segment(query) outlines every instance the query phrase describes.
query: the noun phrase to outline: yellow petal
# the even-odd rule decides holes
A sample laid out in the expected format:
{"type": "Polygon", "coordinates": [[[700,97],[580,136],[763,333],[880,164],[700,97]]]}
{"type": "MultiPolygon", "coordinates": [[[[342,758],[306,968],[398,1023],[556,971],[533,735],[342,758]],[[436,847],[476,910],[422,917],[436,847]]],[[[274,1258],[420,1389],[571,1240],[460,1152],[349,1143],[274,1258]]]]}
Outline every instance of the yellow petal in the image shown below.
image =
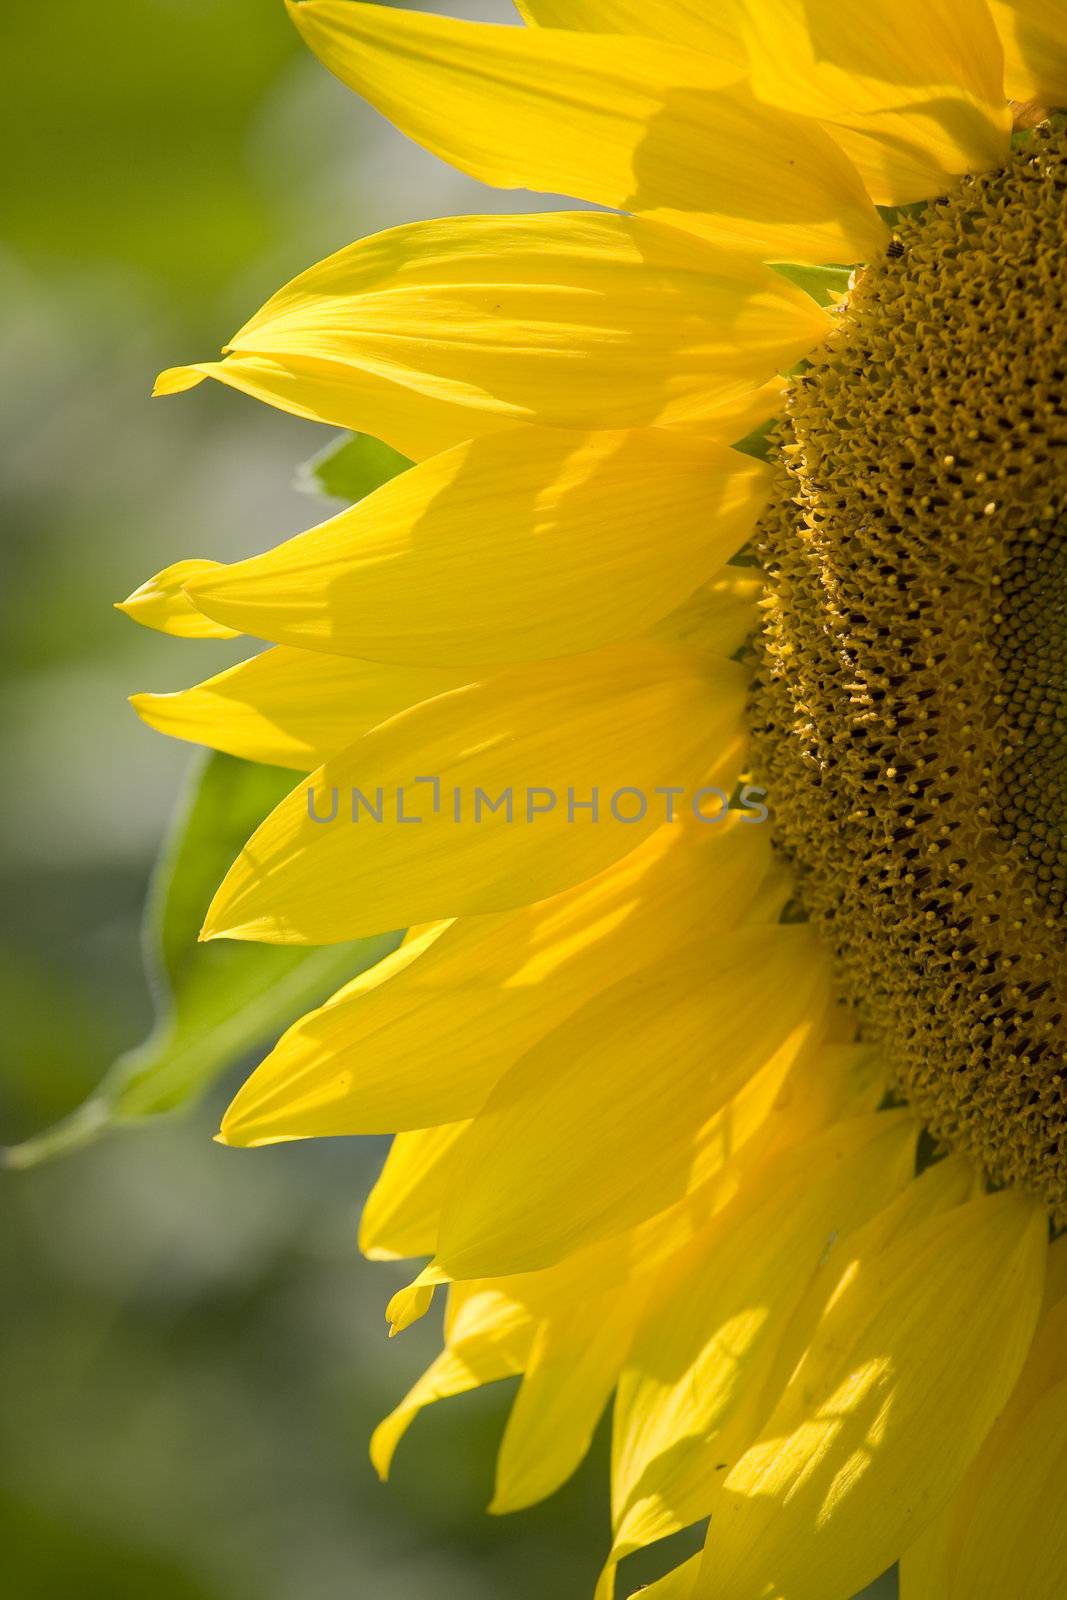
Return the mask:
{"type": "Polygon", "coordinates": [[[828,1251],[800,1301],[781,1340],[766,1388],[764,1418],[786,1387],[844,1278],[853,1273],[854,1263],[878,1255],[919,1225],[976,1197],[976,1172],[963,1157],[948,1157],[928,1168],[856,1231],[848,1236],[846,1246],[828,1251]]]}
{"type": "Polygon", "coordinates": [[[203,937],[229,936],[287,943],[327,943],[443,917],[506,910],[560,892],[626,855],[662,822],[663,791],[738,770],[746,674],[732,663],[713,663],[696,652],[643,642],[499,673],[490,679],[424,703],[377,727],[325,765],[281,803],[250,839],[210,906],[203,937]],[[338,814],[328,821],[335,789],[338,814]]]}
{"type": "Polygon", "coordinates": [[[1025,1600],[1062,1600],[1067,1579],[1067,1377],[1043,1395],[1040,1405],[1033,1408],[995,1461],[977,1503],[951,1592],[955,1600],[1001,1600],[1008,1595],[1025,1596],[1025,1600]]]}
{"type": "Polygon", "coordinates": [[[450,1153],[467,1126],[463,1122],[400,1133],[393,1140],[385,1165],[362,1210],[359,1235],[360,1250],[370,1260],[391,1260],[432,1254],[436,1248],[438,1218],[450,1153]]]}
{"type": "MultiPolygon", "coordinates": [[[[643,1600],[693,1600],[700,1564],[700,1556],[694,1556],[677,1568],[673,1569],[662,1578],[637,1592],[643,1600]]],[[[602,1592],[608,1600],[614,1593],[613,1587],[602,1592]]],[[[598,1589],[595,1600],[601,1600],[602,1591],[598,1589]]]]}
{"type": "Polygon", "coordinates": [[[788,380],[776,375],[757,389],[719,407],[707,418],[690,424],[684,424],[687,430],[729,445],[743,440],[763,423],[783,412],[788,380]]]}
{"type": "Polygon", "coordinates": [[[575,196],[621,210],[647,213],[770,261],[865,260],[882,245],[884,233],[855,171],[816,124],[757,105],[747,87],[730,82],[737,69],[700,52],[650,40],[470,23],[345,0],[290,1],[290,13],[306,40],[328,67],[426,148],[484,182],[575,196]]]}
{"type": "Polygon", "coordinates": [[[380,1477],[387,1478],[396,1446],[419,1411],[430,1404],[521,1372],[527,1358],[535,1325],[526,1308],[490,1286],[479,1286],[471,1292],[459,1291],[458,1306],[451,1323],[446,1347],[399,1405],[375,1430],[370,1447],[371,1459],[380,1477]]]}
{"type": "Polygon", "coordinates": [[[598,1239],[611,1237],[664,1209],[691,1191],[705,1146],[722,1134],[714,1116],[764,1063],[782,1049],[799,1050],[815,1019],[822,966],[814,961],[808,929],[770,927],[739,931],[697,959],[675,960],[669,972],[636,985],[626,980],[585,1006],[505,1073],[455,1152],[450,1192],[441,1213],[437,1264],[453,1278],[524,1272],[551,1265],[598,1239]]]}
{"type": "MultiPolygon", "coordinates": [[[[142,693],[131,697],[131,704],[147,724],[162,733],[254,761],[308,772],[336,754],[366,731],[411,706],[464,684],[473,674],[455,669],[402,667],[280,646],[265,651],[187,690],[164,694],[142,693]]],[[[203,618],[204,624],[229,635],[232,631],[203,618]]]]}
{"type": "Polygon", "coordinates": [[[706,51],[720,64],[733,66],[739,78],[746,74],[746,59],[738,39],[738,32],[728,0],[718,0],[714,10],[699,0],[516,0],[517,9],[527,22],[551,28],[570,28],[578,31],[646,35],[706,51]]]}
{"type": "MultiPolygon", "coordinates": [[[[829,1251],[791,1318],[775,1355],[773,1369],[764,1389],[767,1411],[787,1385],[842,1280],[854,1271],[854,1263],[877,1255],[919,1225],[964,1203],[975,1194],[975,1172],[963,1158],[951,1157],[933,1165],[847,1240],[845,1248],[829,1251]]],[[[923,1591],[922,1600],[946,1600],[947,1581],[923,1591]]],[[[722,1478],[716,1479],[716,1497],[710,1503],[713,1516],[722,1487],[722,1478]]],[[[905,1600],[918,1600],[910,1591],[901,1590],[905,1600]]]]}
{"type": "Polygon", "coordinates": [[[434,1281],[426,1282],[421,1272],[413,1282],[407,1285],[392,1296],[386,1311],[390,1338],[405,1330],[423,1317],[430,1309],[437,1285],[434,1281]]]}
{"type": "MultiPolygon", "coordinates": [[[[636,1313],[651,1277],[668,1257],[687,1244],[724,1205],[715,1198],[721,1187],[729,1199],[731,1187],[712,1180],[681,1204],[648,1220],[629,1232],[578,1253],[554,1268],[485,1282],[453,1286],[446,1323],[450,1336],[455,1319],[462,1315],[464,1302],[460,1295],[475,1296],[489,1289],[499,1296],[498,1308],[518,1302],[538,1322],[568,1315],[574,1306],[595,1300],[602,1307],[611,1295],[632,1296],[636,1313]]],[[[862,1087],[856,1052],[822,1051],[809,1065],[813,1088],[841,1079],[827,1102],[825,1116],[835,1115],[829,1101],[846,1114],[853,1109],[861,1113],[880,1097],[862,1087]]],[[[794,1131],[799,1126],[799,1136],[815,1124],[801,1094],[782,1092],[781,1075],[764,1068],[729,1108],[731,1130],[741,1148],[739,1160],[752,1131],[742,1127],[747,1111],[742,1103],[760,1078],[766,1079],[769,1098],[775,1100],[774,1117],[794,1131]]],[[[436,1235],[440,1185],[438,1176],[422,1165],[417,1146],[424,1136],[416,1134],[397,1139],[394,1146],[411,1150],[411,1159],[401,1158],[412,1181],[414,1211],[420,1214],[426,1230],[418,1242],[420,1254],[431,1232],[436,1235]],[[425,1178],[428,1193],[420,1198],[418,1191],[425,1178]]],[[[420,1275],[415,1284],[426,1286],[444,1276],[433,1267],[420,1275]]],[[[760,1145],[768,1151],[775,1147],[774,1128],[760,1145]]],[[[457,1126],[441,1134],[447,1144],[462,1128],[457,1126]]],[[[395,1193],[400,1214],[406,1201],[401,1193],[395,1193]]],[[[606,1580],[596,1593],[613,1593],[606,1580]]]]}
{"type": "Polygon", "coordinates": [[[770,863],[767,829],[738,820],[716,828],[664,826],[619,862],[575,888],[514,913],[461,920],[424,931],[293,1025],[235,1096],[223,1120],[221,1138],[231,1145],[255,1145],[288,1138],[415,1129],[472,1116],[507,1067],[582,1005],[630,973],[648,972],[703,933],[711,907],[722,937],[744,916],[770,863]]]}
{"type": "Polygon", "coordinates": [[[188,590],[198,608],[233,627],[286,644],[409,666],[480,666],[572,654],[635,636],[676,608],[739,548],[768,500],[770,468],[727,448],[659,430],[596,433],[519,429],[459,446],[398,476],[337,517],[263,554],[210,574],[188,590]],[[664,530],[661,538],[649,538],[652,525],[664,530]]]}
{"type": "Polygon", "coordinates": [[[1007,153],[1012,124],[1003,85],[1003,55],[985,0],[868,0],[862,6],[844,7],[836,0],[739,0],[755,92],[768,104],[822,119],[860,170],[876,203],[898,205],[943,194],[957,175],[1000,165],[1007,153]]]}
{"type": "Polygon", "coordinates": [[[685,643],[720,657],[732,657],[753,633],[758,623],[758,602],[763,592],[763,579],[758,569],[729,566],[721,569],[717,575],[650,631],[653,637],[672,643],[685,643]]]}
{"type": "Polygon", "coordinates": [[[1067,25],[1062,0],[989,0],[989,6],[1004,46],[1006,87],[1008,95],[1015,101],[1034,101],[1046,108],[1062,107],[1067,101],[1067,25]]]}
{"type": "Polygon", "coordinates": [[[758,1407],[786,1321],[821,1261],[839,1248],[839,1242],[887,1202],[912,1178],[918,1125],[909,1117],[877,1114],[840,1125],[757,1169],[746,1178],[736,1199],[689,1248],[668,1265],[652,1292],[647,1318],[635,1342],[617,1397],[613,1438],[614,1559],[707,1516],[717,1482],[763,1419],[758,1407]]]}
{"type": "Polygon", "coordinates": [[[145,582],[124,601],[116,603],[116,608],[142,625],[177,637],[226,639],[236,637],[239,631],[218,623],[197,611],[183,591],[186,582],[222,568],[221,563],[205,559],[188,559],[173,564],[145,582]]]}
{"type": "Polygon", "coordinates": [[[610,1295],[579,1299],[572,1307],[540,1323],[498,1453],[494,1498],[489,1509],[498,1514],[522,1509],[544,1499],[570,1477],[587,1453],[594,1431],[622,1366],[642,1302],[639,1294],[627,1284],[610,1295]]]}
{"type": "Polygon", "coordinates": [[[1055,1541],[1064,1524],[1063,1471],[1052,1482],[1041,1473],[1042,1443],[1030,1436],[1050,1410],[1050,1398],[1067,1380],[1067,1238],[1062,1237],[1050,1248],[1044,1312],[1020,1379],[960,1490],[900,1559],[901,1600],[983,1600],[999,1591],[984,1586],[986,1575],[1003,1574],[1005,1560],[1013,1563],[1017,1578],[1000,1586],[999,1594],[1017,1593],[1036,1600],[1051,1600],[1062,1593],[1067,1554],[1055,1541]],[[1044,1509],[1043,1527],[1034,1526],[1034,1510],[1038,1501],[1044,1509]]]}
{"type": "MultiPolygon", "coordinates": [[[[628,1230],[575,1252],[555,1267],[505,1280],[511,1285],[524,1284],[523,1295],[535,1308],[541,1305],[540,1290],[551,1285],[554,1295],[601,1293],[623,1279],[634,1281],[658,1272],[666,1261],[688,1246],[735,1197],[752,1165],[769,1153],[794,1143],[794,1114],[800,1109],[799,1137],[824,1124],[825,1118],[810,1120],[796,1092],[795,1078],[802,1074],[834,1077],[844,1068],[843,1056],[823,1047],[799,1051],[781,1050],[761,1067],[719,1113],[717,1134],[699,1149],[688,1177],[692,1189],[680,1200],[628,1230]]],[[[862,1114],[872,1108],[883,1095],[865,1091],[857,1096],[855,1086],[843,1110],[862,1114]]],[[[850,1051],[851,1067],[856,1067],[856,1054],[850,1051]]]]}
{"type": "Polygon", "coordinates": [[[915,1228],[874,1258],[857,1262],[838,1290],[805,1357],[760,1436],[726,1478],[695,1593],[701,1600],[726,1593],[734,1600],[846,1600],[889,1566],[958,1486],[1010,1392],[1024,1363],[1041,1304],[1048,1223],[1040,1207],[1008,1193],[976,1200],[915,1228]]]}
{"type": "Polygon", "coordinates": [[[694,423],[710,417],[713,436],[721,438],[719,410],[788,367],[824,335],[826,314],[772,271],[686,234],[640,219],[593,213],[552,213],[532,216],[468,217],[416,223],[360,241],[310,268],[284,287],[235,335],[222,362],[172,370],[158,381],[157,392],[174,392],[210,376],[301,416],[373,433],[418,460],[472,437],[525,422],[582,429],[694,423]]]}

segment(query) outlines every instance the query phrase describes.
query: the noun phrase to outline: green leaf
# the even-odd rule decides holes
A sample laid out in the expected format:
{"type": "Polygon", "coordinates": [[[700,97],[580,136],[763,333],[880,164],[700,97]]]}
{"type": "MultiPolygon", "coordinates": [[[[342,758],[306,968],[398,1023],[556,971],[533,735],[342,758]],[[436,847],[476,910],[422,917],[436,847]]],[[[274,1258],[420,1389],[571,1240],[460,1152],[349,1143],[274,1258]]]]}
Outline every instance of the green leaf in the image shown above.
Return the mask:
{"type": "Polygon", "coordinates": [[[193,1101],[224,1069],[287,1027],[296,1017],[396,948],[403,935],[396,933],[345,944],[311,948],[219,940],[199,945],[197,935],[213,892],[248,836],[293,786],[293,774],[210,752],[197,764],[158,864],[149,895],[144,932],[146,970],[156,1003],[156,1025],[142,1045],[118,1058],[92,1096],[57,1126],[4,1153],[7,1167],[28,1167],[59,1152],[81,1146],[112,1127],[169,1112],[193,1101]]]}
{"type": "Polygon", "coordinates": [[[359,500],[412,465],[410,460],[383,442],[365,434],[343,434],[338,436],[299,470],[296,485],[304,491],[353,503],[359,500]]]}

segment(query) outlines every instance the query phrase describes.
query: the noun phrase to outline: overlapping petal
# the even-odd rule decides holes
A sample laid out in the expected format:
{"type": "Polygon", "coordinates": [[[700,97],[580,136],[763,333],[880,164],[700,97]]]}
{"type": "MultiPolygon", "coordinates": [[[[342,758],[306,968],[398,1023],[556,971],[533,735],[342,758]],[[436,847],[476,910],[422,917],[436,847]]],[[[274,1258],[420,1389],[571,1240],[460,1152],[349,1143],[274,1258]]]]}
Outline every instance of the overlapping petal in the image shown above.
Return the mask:
{"type": "Polygon", "coordinates": [[[1012,100],[1024,102],[1034,101],[1041,107],[1052,109],[1067,106],[1067,18],[1061,0],[988,0],[1004,47],[1006,89],[1012,100]]]}
{"type": "Polygon", "coordinates": [[[513,669],[414,707],[367,733],[296,788],[260,826],[228,873],[208,911],[203,934],[288,943],[329,943],[414,923],[506,910],[558,893],[620,859],[652,833],[663,816],[663,793],[738,773],[747,676],[740,667],[687,649],[640,641],[578,657],[513,669]]]}
{"type": "Polygon", "coordinates": [[[576,1296],[571,1304],[539,1324],[499,1450],[494,1495],[489,1509],[497,1514],[518,1510],[542,1500],[568,1479],[584,1457],[624,1361],[643,1303],[642,1285],[624,1283],[598,1296],[576,1296]]]}
{"type": "MultiPolygon", "coordinates": [[[[511,1509],[549,1491],[577,1465],[607,1393],[626,1358],[634,1326],[661,1266],[700,1237],[775,1150],[793,1150],[814,1130],[851,1111],[863,1116],[880,1096],[876,1081],[864,1074],[855,1052],[823,1047],[803,1052],[790,1068],[768,1064],[729,1107],[728,1133],[712,1176],[684,1200],[622,1234],[579,1251],[552,1268],[452,1287],[448,1329],[471,1297],[493,1289],[488,1306],[525,1308],[535,1330],[522,1361],[524,1380],[500,1458],[493,1510],[511,1509]],[[581,1363],[584,1382],[579,1389],[574,1382],[574,1364],[581,1363]]],[[[373,1232],[380,1237],[383,1224],[389,1240],[428,1250],[436,1236],[438,1210],[448,1187],[447,1158],[466,1125],[399,1136],[368,1209],[373,1208],[380,1188],[386,1192],[373,1232]]],[[[389,1315],[405,1325],[423,1312],[440,1273],[431,1268],[391,1302],[389,1315]]],[[[501,1375],[494,1369],[482,1376],[468,1373],[463,1388],[501,1375]]],[[[900,1118],[879,1120],[888,1137],[900,1118]]],[[[441,1372],[436,1362],[429,1377],[441,1372]]]]}
{"type": "Polygon", "coordinates": [[[176,562],[146,581],[124,601],[116,603],[116,607],[141,625],[178,637],[226,639],[236,637],[239,631],[217,622],[197,610],[184,592],[184,583],[218,569],[223,564],[207,559],[193,558],[176,562]]]}
{"type": "MultiPolygon", "coordinates": [[[[309,772],[336,754],[369,729],[413,705],[467,684],[474,674],[457,669],[389,665],[277,645],[189,689],[166,694],[144,693],[131,696],[131,705],[148,725],[170,736],[205,745],[245,759],[309,772]]],[[[205,626],[222,627],[203,616],[205,626]]]]}
{"type": "Polygon", "coordinates": [[[397,1133],[381,1172],[365,1203],[360,1219],[359,1242],[362,1253],[371,1260],[395,1260],[433,1254],[436,1244],[438,1218],[450,1153],[467,1124],[462,1122],[397,1133]]]}
{"type": "Polygon", "coordinates": [[[769,926],[742,929],[704,952],[676,960],[667,971],[638,985],[624,981],[591,1001],[505,1073],[456,1150],[449,1193],[442,1209],[436,1263],[451,1278],[493,1276],[547,1267],[589,1244],[618,1234],[685,1197],[703,1177],[702,1158],[709,1147],[719,1150],[730,1132],[720,1113],[766,1061],[795,1056],[822,1019],[822,969],[807,930],[769,926]]]}
{"type": "Polygon", "coordinates": [[[664,826],[607,871],[561,895],[502,916],[463,919],[410,936],[403,947],[294,1024],[237,1093],[222,1122],[222,1138],[231,1145],[259,1144],[287,1138],[422,1129],[474,1115],[507,1067],[586,1002],[628,975],[649,974],[698,937],[712,916],[723,937],[743,918],[770,864],[766,829],[743,820],[717,825],[664,826]]]}
{"type": "Polygon", "coordinates": [[[464,217],[407,225],[361,241],[311,267],[275,294],[231,340],[224,361],[171,369],[158,379],[156,393],[174,393],[210,376],[299,415],[375,434],[418,460],[474,436],[526,422],[582,429],[704,423],[716,437],[737,438],[716,411],[788,367],[823,334],[827,318],[814,302],[766,268],[686,234],[639,218],[563,212],[536,216],[464,217]]]}
{"type": "Polygon", "coordinates": [[[761,1421],[760,1406],[787,1319],[819,1265],[847,1235],[888,1202],[911,1179],[917,1126],[911,1118],[875,1115],[844,1122],[749,1174],[736,1200],[666,1269],[651,1294],[648,1313],[629,1357],[616,1404],[613,1448],[614,1560],[709,1514],[717,1481],[741,1453],[761,1421]]]}
{"type": "Polygon", "coordinates": [[[453,1290],[452,1309],[445,1349],[399,1405],[376,1429],[371,1444],[371,1458],[381,1478],[387,1478],[397,1444],[420,1410],[434,1402],[523,1371],[536,1325],[526,1306],[489,1284],[453,1290]]]}
{"type": "Polygon", "coordinates": [[[726,1476],[694,1593],[698,1600],[728,1593],[736,1600],[846,1600],[885,1569],[958,1487],[1019,1376],[1033,1335],[1042,1299],[1047,1229],[1043,1209],[1022,1197],[1006,1193],[982,1197],[912,1229],[888,1248],[854,1264],[841,1283],[804,1357],[761,1434],[726,1476]]]}
{"type": "Polygon", "coordinates": [[[347,0],[290,0],[290,13],[308,44],[333,71],[426,148],[484,182],[574,196],[617,209],[653,215],[767,261],[845,261],[866,259],[883,244],[884,233],[855,169],[814,122],[758,105],[729,62],[718,63],[708,54],[647,39],[467,23],[347,0]]]}
{"type": "Polygon", "coordinates": [[[572,654],[636,636],[677,607],[742,545],[768,498],[771,473],[762,463],[714,444],[659,430],[583,433],[521,428],[456,447],[394,478],[357,505],[260,556],[209,573],[186,588],[197,608],[226,625],[286,644],[409,666],[479,667],[572,654]]]}
{"type": "MultiPolygon", "coordinates": [[[[485,676],[470,669],[401,666],[279,645],[264,651],[188,689],[169,693],[142,693],[131,696],[131,704],[145,723],[163,733],[254,761],[309,772],[337,754],[365,732],[406,709],[485,676]]],[[[683,643],[725,658],[734,655],[752,631],[762,579],[750,569],[729,565],[651,630],[654,637],[669,643],[683,643]]],[[[204,617],[205,626],[224,628],[204,617]]],[[[195,616],[191,601],[183,595],[183,601],[195,616]]]]}
{"type": "Polygon", "coordinates": [[[901,1600],[995,1600],[1015,1592],[1029,1600],[1059,1600],[1067,1567],[1067,1476],[1064,1459],[1067,1417],[1067,1241],[1062,1237],[1051,1247],[1045,1309],[1025,1366],[1009,1402],[956,1496],[905,1554],[900,1567],[901,1600]]]}
{"type": "Polygon", "coordinates": [[[734,66],[739,79],[745,77],[747,62],[740,40],[731,0],[718,0],[714,8],[697,0],[516,0],[517,9],[527,22],[551,28],[569,28],[577,31],[646,35],[704,51],[723,67],[734,66]]]}
{"type": "Polygon", "coordinates": [[[1012,122],[1004,89],[1002,48],[985,0],[874,0],[852,8],[830,0],[738,0],[754,90],[767,104],[824,120],[861,172],[874,199],[881,204],[898,205],[943,194],[957,175],[997,166],[1007,154],[1012,122]]]}

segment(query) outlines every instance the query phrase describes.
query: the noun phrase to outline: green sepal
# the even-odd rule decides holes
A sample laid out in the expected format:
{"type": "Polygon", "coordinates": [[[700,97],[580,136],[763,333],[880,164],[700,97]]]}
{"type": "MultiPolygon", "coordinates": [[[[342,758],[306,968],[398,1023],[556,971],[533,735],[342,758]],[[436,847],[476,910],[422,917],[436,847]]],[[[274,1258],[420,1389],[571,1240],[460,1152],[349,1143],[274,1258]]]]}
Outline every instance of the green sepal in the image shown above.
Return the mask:
{"type": "Polygon", "coordinates": [[[837,298],[845,294],[854,268],[846,265],[816,266],[787,263],[775,263],[772,269],[800,289],[821,306],[825,307],[836,303],[837,298]]]}
{"type": "Polygon", "coordinates": [[[366,434],[345,433],[335,437],[324,448],[301,467],[297,475],[297,487],[306,492],[354,503],[411,466],[412,462],[387,444],[366,434]]]}

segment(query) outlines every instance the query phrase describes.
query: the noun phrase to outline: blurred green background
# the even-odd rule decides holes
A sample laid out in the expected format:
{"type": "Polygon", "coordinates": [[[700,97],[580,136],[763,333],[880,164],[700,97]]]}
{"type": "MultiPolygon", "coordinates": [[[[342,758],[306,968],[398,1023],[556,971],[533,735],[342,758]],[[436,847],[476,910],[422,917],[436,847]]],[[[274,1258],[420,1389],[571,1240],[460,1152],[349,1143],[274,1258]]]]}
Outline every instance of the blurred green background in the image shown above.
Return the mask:
{"type": "MultiPolygon", "coordinates": [[[[331,436],[210,384],[179,400],[148,401],[157,369],[210,354],[288,276],[359,235],[415,217],[547,203],[481,190],[405,142],[305,56],[278,0],[55,0],[6,8],[0,27],[6,167],[3,230],[2,490],[7,553],[2,735],[7,811],[2,837],[0,1141],[13,1144],[66,1115],[152,1024],[138,931],[150,870],[193,753],[142,728],[124,701],[131,690],[180,688],[237,658],[234,646],[176,641],[136,628],[111,607],[151,573],[182,555],[237,559],[321,519],[324,512],[294,486],[296,468],[331,436]]],[[[355,1248],[356,1215],[385,1151],[378,1141],[340,1141],[236,1154],[210,1142],[239,1067],[191,1112],[111,1136],[53,1163],[2,1177],[5,1316],[0,1324],[0,1533],[4,1593],[20,1600],[145,1596],[158,1600],[462,1600],[589,1595],[607,1534],[604,1437],[576,1481],[546,1506],[504,1521],[482,1515],[511,1385],[433,1409],[404,1441],[390,1487],[379,1486],[365,1454],[369,1433],[435,1351],[435,1319],[387,1343],[382,1310],[406,1271],[362,1262],[355,1248]]],[[[513,21],[507,0],[435,8],[513,21]]]]}

